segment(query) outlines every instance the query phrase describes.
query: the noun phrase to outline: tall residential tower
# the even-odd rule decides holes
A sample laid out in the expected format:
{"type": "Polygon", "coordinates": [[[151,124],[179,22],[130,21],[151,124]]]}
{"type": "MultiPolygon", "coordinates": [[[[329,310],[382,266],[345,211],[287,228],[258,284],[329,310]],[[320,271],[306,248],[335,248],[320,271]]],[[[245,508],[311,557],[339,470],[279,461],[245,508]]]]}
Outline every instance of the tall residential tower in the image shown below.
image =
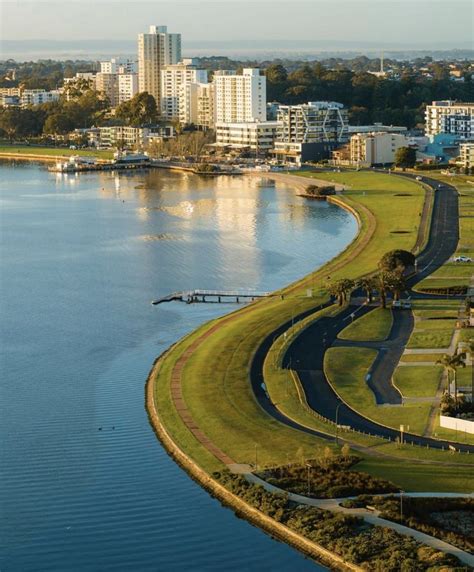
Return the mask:
{"type": "Polygon", "coordinates": [[[161,71],[163,66],[177,64],[181,59],[181,34],[167,33],[167,26],[151,26],[148,33],[139,34],[138,39],[138,59],[139,79],[138,84],[139,92],[147,92],[155,98],[158,109],[160,109],[161,99],[161,71]]]}

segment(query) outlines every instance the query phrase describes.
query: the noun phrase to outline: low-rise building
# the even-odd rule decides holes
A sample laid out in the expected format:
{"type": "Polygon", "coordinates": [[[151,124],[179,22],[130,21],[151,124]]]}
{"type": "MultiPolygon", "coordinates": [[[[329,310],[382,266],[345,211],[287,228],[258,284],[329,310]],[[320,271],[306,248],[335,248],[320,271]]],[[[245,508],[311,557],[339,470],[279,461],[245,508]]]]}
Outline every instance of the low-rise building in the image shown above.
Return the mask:
{"type": "Polygon", "coordinates": [[[352,125],[348,125],[348,135],[358,134],[363,133],[373,133],[375,132],[380,133],[384,132],[391,133],[405,133],[409,130],[404,126],[383,125],[382,123],[373,123],[375,124],[356,126],[352,125]]]}
{"type": "Polygon", "coordinates": [[[136,149],[145,149],[152,140],[163,140],[174,136],[174,130],[172,126],[153,126],[134,127],[130,126],[103,126],[99,127],[99,143],[100,147],[110,147],[136,149]]]}
{"type": "Polygon", "coordinates": [[[474,140],[473,142],[463,143],[460,145],[459,166],[464,169],[468,169],[473,170],[474,168],[474,140]]]}
{"type": "Polygon", "coordinates": [[[273,148],[277,131],[279,124],[277,121],[265,121],[263,122],[229,123],[223,122],[216,123],[216,146],[221,147],[228,147],[236,149],[249,149],[258,152],[267,152],[273,148]]]}
{"type": "Polygon", "coordinates": [[[44,103],[48,103],[59,100],[60,96],[60,92],[57,90],[53,90],[49,91],[38,89],[28,89],[21,92],[20,100],[20,104],[23,108],[32,105],[39,105],[44,103]]]}
{"type": "MultiPolygon", "coordinates": [[[[351,136],[349,144],[349,163],[353,165],[367,166],[393,164],[395,160],[395,155],[398,148],[408,146],[408,138],[404,135],[399,133],[377,132],[372,133],[365,133],[355,134],[351,136]]],[[[338,164],[344,164],[340,158],[338,164]]],[[[337,161],[337,155],[332,158],[337,161]]]]}

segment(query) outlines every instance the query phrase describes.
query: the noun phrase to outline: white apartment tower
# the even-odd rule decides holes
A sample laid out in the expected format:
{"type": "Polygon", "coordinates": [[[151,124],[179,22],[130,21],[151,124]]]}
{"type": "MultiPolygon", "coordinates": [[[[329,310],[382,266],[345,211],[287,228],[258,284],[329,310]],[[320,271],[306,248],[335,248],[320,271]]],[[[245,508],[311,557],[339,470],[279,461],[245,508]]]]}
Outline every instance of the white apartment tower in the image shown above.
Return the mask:
{"type": "Polygon", "coordinates": [[[195,64],[195,61],[191,59],[186,59],[177,64],[163,66],[161,73],[161,113],[164,118],[171,120],[179,118],[180,113],[179,106],[180,95],[184,86],[195,83],[207,83],[207,71],[203,69],[198,69],[195,64]]]}
{"type": "Polygon", "coordinates": [[[160,107],[161,95],[161,71],[164,66],[176,64],[181,60],[181,34],[167,33],[167,26],[150,26],[149,33],[143,33],[138,35],[138,68],[139,72],[138,86],[139,92],[147,92],[155,98],[158,108],[160,107]]]}
{"type": "Polygon", "coordinates": [[[179,102],[179,122],[184,125],[191,124],[203,129],[212,129],[214,126],[214,83],[190,83],[188,84],[183,84],[180,89],[179,102]]]}
{"type": "Polygon", "coordinates": [[[459,103],[448,100],[443,101],[433,101],[431,105],[427,105],[425,115],[425,132],[427,136],[432,136],[440,134],[448,134],[456,136],[462,139],[469,139],[474,137],[474,103],[459,103]]]}
{"type": "Polygon", "coordinates": [[[215,91],[215,121],[221,123],[240,123],[262,121],[266,121],[266,80],[265,76],[260,75],[260,70],[256,68],[246,68],[241,75],[237,75],[235,71],[216,71],[213,79],[215,91]]]}

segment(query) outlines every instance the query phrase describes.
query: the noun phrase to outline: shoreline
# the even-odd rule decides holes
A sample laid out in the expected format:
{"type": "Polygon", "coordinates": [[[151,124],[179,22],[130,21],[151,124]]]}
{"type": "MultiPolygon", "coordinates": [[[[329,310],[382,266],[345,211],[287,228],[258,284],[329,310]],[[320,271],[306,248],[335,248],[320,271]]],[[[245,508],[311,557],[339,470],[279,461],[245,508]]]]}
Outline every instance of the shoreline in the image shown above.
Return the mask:
{"type": "MultiPolygon", "coordinates": [[[[146,381],[145,388],[145,408],[151,425],[158,439],[165,450],[182,469],[197,483],[212,496],[216,498],[226,507],[232,509],[237,516],[245,519],[252,525],[257,527],[270,536],[289,545],[329,569],[358,572],[364,570],[355,564],[346,561],[342,557],[311,541],[302,535],[288,528],[250,505],[227,489],[202,468],[178,445],[166,428],[159,414],[155,398],[155,389],[157,385],[159,371],[163,361],[171,350],[179,343],[194,333],[195,329],[172,345],[155,359],[146,381]]],[[[326,263],[333,263],[360,239],[359,248],[363,250],[375,231],[375,220],[370,224],[361,240],[362,222],[359,212],[353,207],[338,197],[332,196],[326,199],[354,215],[358,228],[357,233],[353,240],[334,258],[326,263]]],[[[249,176],[269,179],[295,187],[297,185],[306,189],[307,183],[296,175],[277,173],[250,173],[249,176]]],[[[285,291],[291,291],[307,278],[306,275],[284,287],[285,291]]],[[[218,318],[218,322],[225,320],[240,310],[236,310],[218,318]]],[[[345,185],[338,185],[340,191],[345,189],[345,185]]]]}
{"type": "Polygon", "coordinates": [[[154,394],[157,375],[163,359],[172,348],[174,344],[158,357],[157,357],[147,378],[145,388],[145,401],[147,414],[151,425],[156,436],[167,453],[188,475],[213,497],[217,498],[223,506],[232,509],[236,516],[245,520],[273,538],[286,544],[298,550],[306,556],[329,569],[357,572],[362,572],[362,568],[345,560],[316,543],[311,541],[256,509],[228,490],[204,470],[179,447],[168,432],[162,422],[157,409],[154,394]]]}

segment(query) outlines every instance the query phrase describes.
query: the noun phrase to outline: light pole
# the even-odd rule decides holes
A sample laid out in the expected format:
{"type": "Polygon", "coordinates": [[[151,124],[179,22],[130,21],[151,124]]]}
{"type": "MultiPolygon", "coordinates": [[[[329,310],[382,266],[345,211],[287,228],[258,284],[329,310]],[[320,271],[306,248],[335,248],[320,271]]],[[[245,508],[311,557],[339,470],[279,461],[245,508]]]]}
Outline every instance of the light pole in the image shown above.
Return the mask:
{"type": "Polygon", "coordinates": [[[342,402],[341,402],[336,406],[335,421],[336,425],[335,432],[335,440],[336,446],[338,443],[338,419],[339,409],[342,404],[342,402]]]}
{"type": "Polygon", "coordinates": [[[312,467],[310,463],[308,463],[306,464],[307,470],[307,496],[310,496],[310,472],[312,467]]]}
{"type": "Polygon", "coordinates": [[[258,446],[256,442],[255,445],[255,470],[258,471],[258,446]]]}
{"type": "Polygon", "coordinates": [[[404,491],[402,490],[400,490],[400,517],[402,524],[403,522],[403,495],[404,491]]]}

